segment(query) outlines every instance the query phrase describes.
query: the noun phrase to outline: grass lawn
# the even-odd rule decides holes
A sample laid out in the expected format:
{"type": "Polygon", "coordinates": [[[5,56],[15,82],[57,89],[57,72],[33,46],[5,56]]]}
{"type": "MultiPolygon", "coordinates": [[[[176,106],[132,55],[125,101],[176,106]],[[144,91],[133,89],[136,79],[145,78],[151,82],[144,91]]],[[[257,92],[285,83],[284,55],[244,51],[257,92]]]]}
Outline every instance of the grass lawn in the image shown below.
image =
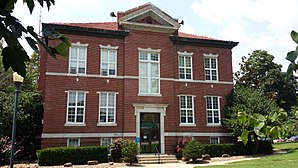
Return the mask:
{"type": "MultiPolygon", "coordinates": [[[[273,145],[275,150],[276,149],[280,149],[285,150],[289,153],[285,154],[280,154],[269,156],[263,157],[259,159],[244,161],[235,162],[223,165],[217,166],[208,166],[208,168],[210,167],[219,168],[291,168],[298,167],[298,142],[292,143],[294,142],[291,143],[278,143],[273,145]]],[[[195,168],[199,168],[201,167],[197,167],[195,168]]]]}

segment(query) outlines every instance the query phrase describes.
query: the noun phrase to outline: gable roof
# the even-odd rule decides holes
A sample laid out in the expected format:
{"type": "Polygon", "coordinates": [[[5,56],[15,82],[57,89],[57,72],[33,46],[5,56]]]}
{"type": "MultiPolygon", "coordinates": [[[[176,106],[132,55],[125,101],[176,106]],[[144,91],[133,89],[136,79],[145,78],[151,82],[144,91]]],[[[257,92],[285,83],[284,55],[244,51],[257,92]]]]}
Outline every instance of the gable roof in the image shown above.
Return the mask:
{"type": "Polygon", "coordinates": [[[118,12],[118,23],[125,28],[130,29],[134,29],[151,31],[164,32],[168,32],[172,33],[178,30],[180,26],[179,22],[178,24],[178,19],[175,19],[170,16],[152,4],[151,3],[147,3],[147,4],[142,5],[124,12],[118,12]],[[145,21],[147,20],[147,17],[149,21],[145,21]],[[152,24],[152,20],[154,21],[152,24]]]}

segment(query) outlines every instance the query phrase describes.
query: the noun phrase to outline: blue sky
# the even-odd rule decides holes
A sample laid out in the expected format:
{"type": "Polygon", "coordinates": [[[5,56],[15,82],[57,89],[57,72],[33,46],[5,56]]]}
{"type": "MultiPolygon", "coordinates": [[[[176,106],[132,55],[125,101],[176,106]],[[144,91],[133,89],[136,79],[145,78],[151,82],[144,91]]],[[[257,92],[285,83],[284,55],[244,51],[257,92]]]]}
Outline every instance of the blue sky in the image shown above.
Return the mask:
{"type": "MultiPolygon", "coordinates": [[[[233,67],[235,73],[239,68],[238,64],[241,62],[241,56],[246,56],[254,50],[260,49],[265,50],[275,56],[275,62],[283,65],[284,72],[289,62],[285,60],[287,52],[295,49],[295,43],[291,40],[290,35],[291,30],[298,30],[298,0],[285,0],[281,1],[273,0],[178,0],[150,0],[152,1],[143,0],[56,0],[56,4],[48,12],[46,8],[42,10],[41,20],[46,23],[53,22],[93,22],[116,21],[116,19],[109,16],[110,12],[125,11],[143,4],[150,2],[174,18],[183,19],[185,24],[180,29],[182,32],[207,36],[224,40],[241,42],[233,50],[233,67]]],[[[33,25],[38,31],[39,19],[39,9],[38,5],[31,16],[27,7],[20,1],[17,5],[13,14],[22,20],[24,25],[33,25]]],[[[33,52],[27,47],[29,52],[33,52]]]]}

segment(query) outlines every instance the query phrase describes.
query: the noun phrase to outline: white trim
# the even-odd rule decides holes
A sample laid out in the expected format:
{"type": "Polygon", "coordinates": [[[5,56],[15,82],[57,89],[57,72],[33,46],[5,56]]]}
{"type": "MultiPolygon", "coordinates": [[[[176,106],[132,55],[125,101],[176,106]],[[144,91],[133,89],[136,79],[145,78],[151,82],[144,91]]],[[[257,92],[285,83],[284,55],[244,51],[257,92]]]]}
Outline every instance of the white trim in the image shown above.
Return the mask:
{"type": "Polygon", "coordinates": [[[71,43],[71,46],[84,47],[86,47],[90,44],[86,43],[85,44],[78,42],[74,43],[71,43]]]}
{"type": "Polygon", "coordinates": [[[194,123],[180,123],[179,126],[186,127],[195,127],[197,125],[194,123]]]}
{"type": "MultiPolygon", "coordinates": [[[[81,77],[98,78],[106,78],[123,79],[139,79],[139,76],[104,76],[96,74],[83,74],[85,75],[79,74],[81,75],[75,74],[62,73],[56,72],[46,72],[46,75],[51,76],[66,76],[81,77]]],[[[197,80],[184,80],[172,78],[160,78],[160,81],[168,81],[183,82],[196,83],[213,84],[223,84],[234,85],[234,83],[233,82],[225,81],[215,81],[197,80]]]]}
{"type": "Polygon", "coordinates": [[[107,137],[136,137],[136,133],[43,133],[41,136],[41,138],[90,138],[107,137]]]}
{"type": "Polygon", "coordinates": [[[147,49],[138,47],[139,53],[140,51],[145,52],[158,53],[158,55],[161,51],[161,49],[151,49],[150,47],[148,48],[147,49]]]}
{"type": "Polygon", "coordinates": [[[220,101],[221,97],[220,96],[204,96],[206,104],[206,124],[207,122],[206,126],[221,126],[221,110],[220,101]],[[212,123],[208,123],[208,117],[207,112],[208,110],[212,112],[212,123]],[[215,119],[214,112],[214,111],[218,111],[218,117],[219,123],[214,123],[214,117],[215,119]],[[207,106],[207,98],[209,97],[211,100],[211,105],[212,109],[208,109],[207,106]],[[218,109],[214,109],[213,106],[214,108],[213,104],[214,104],[213,98],[217,98],[217,101],[218,109]]]}
{"type": "Polygon", "coordinates": [[[110,139],[110,143],[111,144],[107,145],[104,146],[108,146],[112,144],[112,142],[113,142],[111,137],[101,137],[100,140],[100,146],[103,146],[102,141],[103,143],[103,138],[107,138],[110,139]]]}
{"type": "Polygon", "coordinates": [[[179,126],[196,126],[195,121],[195,100],[194,102],[195,96],[191,95],[180,95],[178,96],[179,98],[179,110],[180,118],[180,122],[179,126]],[[182,96],[185,97],[185,107],[183,108],[181,108],[181,98],[182,96]],[[182,123],[181,118],[182,118],[181,111],[184,110],[185,112],[185,123],[182,123]],[[189,96],[193,99],[191,100],[192,106],[192,108],[189,108],[188,106],[188,102],[187,98],[189,96]],[[191,110],[192,110],[192,122],[189,122],[188,119],[189,118],[188,111],[191,110]]]}
{"type": "Polygon", "coordinates": [[[117,126],[117,123],[97,123],[97,126],[105,126],[110,127],[117,126]]]}
{"type": "Polygon", "coordinates": [[[203,53],[204,57],[214,58],[218,58],[218,54],[214,54],[210,53],[209,54],[203,53]]]}
{"type": "Polygon", "coordinates": [[[220,137],[221,136],[233,136],[233,134],[232,133],[228,133],[214,132],[165,132],[164,135],[167,136],[186,136],[190,137],[188,136],[198,137],[202,136],[203,137],[218,136],[220,137]]]}
{"type": "Polygon", "coordinates": [[[219,81],[219,77],[218,70],[219,72],[218,65],[218,54],[216,55],[214,55],[210,53],[210,54],[205,56],[205,53],[204,56],[204,70],[205,80],[207,81],[219,81]],[[212,77],[212,71],[213,71],[216,70],[216,80],[213,80],[212,77]],[[210,60],[215,59],[216,68],[214,68],[216,69],[212,68],[212,63],[211,63],[212,61],[210,60]],[[209,71],[210,75],[210,79],[208,80],[206,78],[206,70],[209,71]],[[211,67],[207,68],[206,67],[206,57],[209,61],[209,66],[211,67]]]}
{"type": "Polygon", "coordinates": [[[84,123],[77,123],[79,124],[73,123],[65,123],[64,126],[72,126],[70,127],[74,126],[72,127],[76,126],[81,127],[82,126],[86,126],[86,124],[84,123]]]}
{"type": "Polygon", "coordinates": [[[72,139],[77,139],[78,141],[78,145],[77,145],[79,148],[80,144],[80,138],[67,138],[67,147],[69,147],[69,140],[72,139]]]}
{"type": "Polygon", "coordinates": [[[189,96],[196,97],[196,95],[186,94],[178,94],[177,97],[184,96],[189,96]]]}
{"type": "Polygon", "coordinates": [[[164,154],[165,152],[165,145],[164,130],[165,126],[164,125],[164,118],[166,111],[167,104],[156,104],[156,106],[153,105],[155,104],[148,104],[136,103],[131,104],[133,105],[135,109],[136,121],[136,137],[140,137],[140,128],[141,120],[140,118],[141,114],[139,113],[159,113],[160,115],[160,150],[161,154],[164,154]]]}
{"type": "Polygon", "coordinates": [[[193,56],[193,52],[188,52],[184,51],[184,52],[177,51],[178,55],[189,56],[193,56]]]}
{"type": "Polygon", "coordinates": [[[138,96],[149,96],[162,97],[162,94],[150,94],[142,93],[138,93],[138,96]]]}
{"type": "Polygon", "coordinates": [[[87,93],[88,93],[90,92],[79,90],[69,90],[64,92],[68,93],[67,94],[67,106],[66,117],[65,126],[86,126],[85,120],[86,116],[86,101],[87,93]],[[70,122],[68,121],[69,105],[69,94],[70,92],[74,92],[75,94],[75,106],[71,106],[71,108],[75,108],[75,120],[74,122],[70,122]],[[78,93],[84,93],[84,99],[83,116],[83,120],[82,122],[78,122],[76,121],[77,115],[77,110],[78,108],[82,108],[82,106],[77,106],[78,93]]]}
{"type": "Polygon", "coordinates": [[[97,126],[117,126],[117,121],[116,123],[117,116],[116,118],[117,114],[117,94],[120,94],[117,92],[113,92],[109,91],[105,92],[106,91],[99,91],[101,92],[97,92],[99,96],[99,97],[98,101],[99,100],[98,104],[99,102],[98,117],[98,121],[97,126]],[[106,103],[106,107],[102,107],[105,108],[106,108],[106,122],[100,122],[100,117],[101,101],[101,95],[102,93],[106,94],[107,98],[106,103]],[[114,122],[108,122],[108,118],[109,118],[108,114],[108,109],[110,108],[112,108],[108,106],[109,102],[109,97],[108,95],[110,94],[114,94],[114,122]]]}
{"type": "Polygon", "coordinates": [[[118,46],[114,46],[108,45],[104,46],[106,45],[100,45],[99,44],[100,48],[105,49],[116,50],[120,47],[118,46]]]}

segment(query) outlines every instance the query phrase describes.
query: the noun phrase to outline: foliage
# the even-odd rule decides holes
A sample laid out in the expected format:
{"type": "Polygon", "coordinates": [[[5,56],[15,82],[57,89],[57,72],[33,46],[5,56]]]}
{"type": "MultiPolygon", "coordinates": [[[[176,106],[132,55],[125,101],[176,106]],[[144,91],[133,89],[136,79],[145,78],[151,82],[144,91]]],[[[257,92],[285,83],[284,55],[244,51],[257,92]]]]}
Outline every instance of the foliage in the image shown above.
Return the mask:
{"type": "MultiPolygon", "coordinates": [[[[26,28],[22,25],[21,21],[12,15],[17,0],[2,0],[0,3],[0,39],[4,39],[7,45],[7,46],[3,48],[2,56],[2,60],[4,67],[6,71],[11,67],[13,71],[17,72],[19,74],[25,78],[26,72],[26,62],[30,60],[28,55],[18,40],[24,36],[27,42],[34,51],[38,53],[38,45],[43,47],[52,57],[56,57],[58,55],[66,56],[66,52],[67,48],[71,45],[68,38],[64,36],[57,32],[49,31],[43,32],[45,39],[40,38],[34,30],[32,26],[27,26],[26,28]],[[48,44],[48,40],[60,40],[60,42],[57,46],[53,47],[48,44]]],[[[49,10],[55,2],[55,0],[37,0],[38,4],[43,8],[45,4],[49,10]]],[[[26,3],[31,15],[34,9],[36,1],[30,0],[23,0],[24,3],[26,3]]]]}
{"type": "Polygon", "coordinates": [[[122,150],[123,139],[121,138],[116,138],[118,139],[114,139],[112,145],[108,148],[110,148],[111,154],[112,157],[114,162],[120,162],[121,157],[122,159],[122,155],[121,148],[122,150]]]}
{"type": "Polygon", "coordinates": [[[124,161],[129,162],[131,166],[132,164],[136,159],[136,156],[139,152],[140,151],[138,143],[134,141],[124,141],[122,147],[122,154],[124,158],[124,161]]]}
{"type": "Polygon", "coordinates": [[[39,151],[38,156],[38,164],[41,166],[45,166],[62,165],[65,163],[69,162],[76,165],[81,164],[86,164],[88,161],[93,160],[98,160],[98,162],[107,162],[108,148],[104,146],[86,146],[84,147],[65,147],[49,148],[39,151]]]}
{"type": "MultiPolygon", "coordinates": [[[[287,73],[288,75],[293,77],[294,75],[293,71],[294,72],[296,72],[298,68],[298,63],[297,65],[296,61],[298,54],[298,33],[296,31],[292,30],[291,33],[291,37],[292,39],[297,45],[296,49],[287,53],[287,55],[286,59],[291,62],[288,67],[287,73]]],[[[297,73],[295,73],[295,77],[297,77],[297,73]]]]}
{"type": "Polygon", "coordinates": [[[286,124],[284,124],[287,118],[287,113],[283,110],[279,110],[274,101],[265,96],[263,92],[249,87],[237,86],[228,98],[228,102],[227,107],[225,112],[226,118],[224,122],[228,128],[232,130],[235,137],[241,136],[242,141],[246,145],[247,143],[251,146],[253,153],[257,153],[259,142],[258,144],[259,139],[270,138],[277,138],[286,134],[288,129],[286,124]]]}
{"type": "Polygon", "coordinates": [[[193,140],[189,142],[188,142],[185,147],[183,151],[183,157],[185,157],[188,161],[188,159],[192,159],[193,162],[196,162],[197,159],[203,157],[201,156],[205,153],[203,145],[198,141],[197,140],[193,140]]]}
{"type": "Polygon", "coordinates": [[[239,143],[237,144],[202,144],[206,154],[208,154],[212,157],[220,157],[224,154],[229,154],[230,156],[234,156],[247,154],[245,148],[243,144],[239,143]]]}
{"type": "Polygon", "coordinates": [[[192,140],[192,137],[179,137],[177,140],[175,146],[174,144],[175,150],[175,154],[176,158],[180,160],[182,158],[182,154],[184,147],[185,149],[186,144],[192,140]]]}
{"type": "Polygon", "coordinates": [[[10,151],[11,147],[10,149],[11,142],[8,137],[1,137],[0,140],[0,165],[3,165],[9,162],[10,153],[11,149],[10,151]]]}
{"type": "MultiPolygon", "coordinates": [[[[28,155],[35,155],[35,147],[39,148],[39,142],[35,138],[36,135],[40,135],[42,129],[43,107],[41,99],[40,93],[37,89],[38,68],[39,62],[39,57],[36,53],[31,56],[30,62],[27,63],[27,76],[21,86],[21,92],[19,97],[19,101],[17,117],[16,146],[18,150],[22,145],[23,150],[19,152],[19,154],[28,155]]],[[[0,137],[6,136],[10,137],[11,135],[13,106],[14,102],[15,94],[15,87],[12,80],[12,70],[4,71],[2,62],[0,62],[0,122],[0,137]]],[[[16,155],[16,160],[18,157],[16,155]]]]}
{"type": "Polygon", "coordinates": [[[264,92],[267,97],[274,100],[279,107],[284,109],[288,112],[290,111],[292,106],[296,105],[297,101],[296,96],[297,81],[292,77],[288,77],[285,73],[281,71],[282,66],[273,62],[274,60],[274,55],[269,54],[265,51],[259,50],[255,50],[248,58],[244,57],[242,58],[242,62],[240,65],[240,70],[235,73],[236,82],[236,86],[240,85],[243,86],[247,86],[255,88],[264,92]]]}

